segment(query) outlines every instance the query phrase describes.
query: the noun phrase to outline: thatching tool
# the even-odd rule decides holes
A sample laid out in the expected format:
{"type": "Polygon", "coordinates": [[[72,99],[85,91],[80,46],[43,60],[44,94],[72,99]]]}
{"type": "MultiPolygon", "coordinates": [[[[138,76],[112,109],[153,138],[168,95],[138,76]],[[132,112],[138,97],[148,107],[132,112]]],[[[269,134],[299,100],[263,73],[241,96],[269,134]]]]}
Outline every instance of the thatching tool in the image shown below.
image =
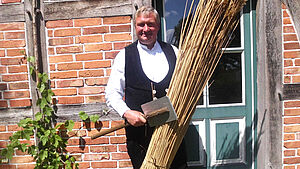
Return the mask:
{"type": "MultiPolygon", "coordinates": [[[[166,96],[161,98],[160,98],[144,104],[141,107],[144,113],[146,120],[150,127],[159,126],[172,121],[177,120],[177,116],[171,103],[168,97],[166,96]]],[[[118,125],[114,126],[109,129],[105,130],[103,130],[91,136],[92,139],[94,139],[107,134],[123,128],[129,126],[130,124],[125,121],[124,122],[118,125]]]]}

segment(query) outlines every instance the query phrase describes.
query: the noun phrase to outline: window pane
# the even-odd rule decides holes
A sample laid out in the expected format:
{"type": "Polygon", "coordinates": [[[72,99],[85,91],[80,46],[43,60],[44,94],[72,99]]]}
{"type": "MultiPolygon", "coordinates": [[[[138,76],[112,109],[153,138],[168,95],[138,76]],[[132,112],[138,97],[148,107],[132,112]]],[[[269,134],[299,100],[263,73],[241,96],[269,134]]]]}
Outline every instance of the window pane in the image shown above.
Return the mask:
{"type": "MultiPolygon", "coordinates": [[[[233,33],[230,38],[230,42],[229,47],[241,47],[241,36],[240,21],[236,28],[234,32],[233,33]]],[[[240,18],[240,14],[238,17],[240,18]]]]}
{"type": "Polygon", "coordinates": [[[226,53],[228,54],[223,54],[223,55],[210,81],[209,82],[209,104],[222,104],[237,103],[241,103],[242,101],[242,85],[241,62],[241,53],[232,53],[230,54],[226,53]]]}

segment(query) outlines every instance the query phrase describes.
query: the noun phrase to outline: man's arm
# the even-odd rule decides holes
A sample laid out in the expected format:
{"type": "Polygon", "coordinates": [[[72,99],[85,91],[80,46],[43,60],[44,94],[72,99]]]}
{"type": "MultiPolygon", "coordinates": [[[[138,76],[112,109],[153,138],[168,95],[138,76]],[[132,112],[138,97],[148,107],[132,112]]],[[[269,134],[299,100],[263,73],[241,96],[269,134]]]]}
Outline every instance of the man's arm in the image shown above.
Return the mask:
{"type": "Polygon", "coordinates": [[[125,50],[121,50],[114,60],[114,64],[113,64],[111,73],[106,89],[106,93],[105,97],[106,99],[107,105],[113,108],[118,112],[121,117],[126,118],[129,124],[133,125],[134,126],[140,126],[145,124],[146,120],[141,112],[132,110],[128,107],[123,99],[124,95],[125,81],[125,50]]]}

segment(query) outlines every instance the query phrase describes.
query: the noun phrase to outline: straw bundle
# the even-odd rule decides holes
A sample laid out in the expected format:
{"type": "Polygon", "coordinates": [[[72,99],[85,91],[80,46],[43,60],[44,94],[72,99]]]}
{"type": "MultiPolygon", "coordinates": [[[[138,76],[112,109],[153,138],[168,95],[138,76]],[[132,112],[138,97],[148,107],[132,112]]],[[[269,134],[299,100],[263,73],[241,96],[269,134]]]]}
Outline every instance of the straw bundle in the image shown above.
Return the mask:
{"type": "Polygon", "coordinates": [[[141,168],[145,169],[164,168],[169,168],[172,162],[184,136],[186,132],[197,103],[205,86],[212,74],[222,54],[222,48],[227,46],[230,35],[234,30],[238,22],[237,16],[247,0],[200,0],[197,6],[193,0],[192,1],[192,5],[188,13],[187,18],[183,23],[179,48],[179,54],[176,67],[171,81],[169,90],[167,94],[170,98],[178,117],[178,121],[172,122],[156,128],[151,140],[146,156],[141,168]]]}

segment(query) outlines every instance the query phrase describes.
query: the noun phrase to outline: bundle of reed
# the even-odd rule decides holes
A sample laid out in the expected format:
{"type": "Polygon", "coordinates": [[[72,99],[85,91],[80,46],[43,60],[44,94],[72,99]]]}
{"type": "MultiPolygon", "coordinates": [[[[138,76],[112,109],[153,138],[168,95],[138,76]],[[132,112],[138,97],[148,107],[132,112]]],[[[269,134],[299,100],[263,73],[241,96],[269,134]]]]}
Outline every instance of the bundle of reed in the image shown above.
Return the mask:
{"type": "Polygon", "coordinates": [[[185,134],[187,130],[198,100],[199,100],[204,88],[211,76],[223,52],[222,48],[226,47],[228,44],[230,35],[231,35],[238,23],[238,14],[246,2],[246,0],[199,0],[198,5],[192,0],[190,9],[182,27],[177,64],[171,81],[169,90],[167,94],[170,98],[178,117],[178,121],[168,123],[156,128],[151,140],[147,153],[141,168],[145,169],[164,168],[169,168],[173,160],[185,134]]]}

